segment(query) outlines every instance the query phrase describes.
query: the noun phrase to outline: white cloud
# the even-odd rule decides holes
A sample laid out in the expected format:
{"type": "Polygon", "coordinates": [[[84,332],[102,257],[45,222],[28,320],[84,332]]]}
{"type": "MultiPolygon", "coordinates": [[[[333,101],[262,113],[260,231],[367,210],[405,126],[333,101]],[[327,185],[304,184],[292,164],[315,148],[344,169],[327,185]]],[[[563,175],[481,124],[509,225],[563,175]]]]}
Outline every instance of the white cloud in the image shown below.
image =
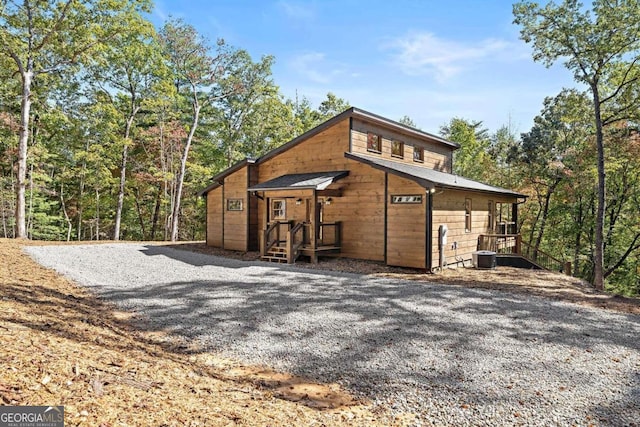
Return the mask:
{"type": "Polygon", "coordinates": [[[498,39],[487,39],[473,43],[465,43],[440,38],[429,32],[414,32],[385,44],[384,48],[395,50],[396,54],[392,56],[394,61],[407,75],[422,75],[427,74],[432,75],[441,83],[485,60],[506,60],[514,57],[513,51],[516,47],[510,42],[498,39]]]}
{"type": "Polygon", "coordinates": [[[325,53],[317,52],[308,52],[297,55],[289,61],[289,66],[299,75],[311,82],[316,84],[327,85],[334,83],[337,77],[348,77],[355,78],[359,73],[347,71],[347,66],[338,62],[332,61],[327,58],[325,53]]]}
{"type": "Polygon", "coordinates": [[[290,1],[282,0],[277,3],[277,7],[284,12],[287,17],[293,20],[310,20],[314,18],[316,13],[315,9],[312,5],[306,4],[302,4],[290,1]]]}
{"type": "Polygon", "coordinates": [[[315,83],[327,84],[331,81],[326,74],[319,71],[320,66],[325,58],[325,54],[318,52],[308,52],[294,57],[290,62],[291,67],[299,74],[315,83]]]}

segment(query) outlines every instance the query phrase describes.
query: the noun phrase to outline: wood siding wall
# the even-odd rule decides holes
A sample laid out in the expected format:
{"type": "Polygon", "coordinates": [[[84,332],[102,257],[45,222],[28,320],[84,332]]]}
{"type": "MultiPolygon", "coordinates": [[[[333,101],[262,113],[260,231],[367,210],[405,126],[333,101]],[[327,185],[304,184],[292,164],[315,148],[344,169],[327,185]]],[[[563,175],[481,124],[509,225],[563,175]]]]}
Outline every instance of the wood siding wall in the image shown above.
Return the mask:
{"type": "Polygon", "coordinates": [[[388,177],[387,216],[387,264],[406,267],[425,268],[426,218],[427,201],[424,188],[412,181],[389,174],[388,177]],[[394,204],[390,202],[393,195],[422,195],[422,203],[410,204],[394,204]]]}
{"type": "Polygon", "coordinates": [[[353,120],[351,152],[364,154],[374,156],[379,156],[385,159],[420,166],[445,172],[451,173],[452,169],[452,161],[453,149],[438,142],[423,140],[394,132],[381,127],[377,126],[357,120],[353,120]],[[382,136],[382,148],[381,153],[370,152],[367,148],[367,132],[372,132],[382,136]],[[394,140],[400,141],[404,143],[404,154],[402,158],[396,157],[391,155],[391,142],[394,140]],[[424,162],[417,162],[413,160],[413,152],[415,146],[424,148],[424,162]]]}
{"type": "Polygon", "coordinates": [[[490,233],[488,202],[491,201],[495,213],[495,202],[513,203],[517,200],[494,195],[454,190],[446,190],[441,194],[434,194],[433,199],[433,224],[432,267],[439,267],[438,229],[440,225],[446,224],[448,228],[447,244],[445,248],[445,257],[448,264],[456,264],[456,259],[468,261],[472,259],[472,252],[477,251],[477,241],[480,234],[490,233]],[[472,207],[471,232],[465,232],[465,202],[466,198],[471,199],[472,207]],[[453,248],[454,242],[457,242],[457,250],[453,248]]]}
{"type": "Polygon", "coordinates": [[[223,203],[224,215],[224,240],[223,247],[227,249],[241,251],[247,251],[248,231],[248,210],[249,208],[247,186],[248,182],[248,165],[224,178],[224,199],[223,203]],[[231,211],[227,210],[227,201],[231,199],[241,199],[243,204],[243,211],[231,211]]]}
{"type": "MultiPolygon", "coordinates": [[[[342,221],[342,249],[341,256],[361,259],[384,260],[384,173],[358,162],[346,159],[343,154],[349,151],[350,120],[346,119],[284,152],[259,164],[259,183],[287,174],[302,173],[317,171],[350,170],[350,175],[333,184],[330,189],[342,188],[342,197],[332,197],[332,204],[323,206],[323,220],[327,222],[342,221]]],[[[266,226],[265,222],[267,203],[266,199],[259,201],[259,217],[262,230],[266,226]]],[[[302,214],[293,204],[298,195],[295,191],[289,191],[288,195],[293,198],[287,200],[287,210],[292,206],[298,216],[302,214]]],[[[276,195],[272,192],[267,192],[266,196],[271,198],[276,195]]]]}
{"type": "Polygon", "coordinates": [[[207,238],[206,242],[208,246],[218,247],[222,247],[223,243],[222,239],[223,229],[223,190],[221,186],[207,193],[207,201],[206,205],[207,207],[206,220],[207,232],[206,234],[207,238]]]}
{"type": "MultiPolygon", "coordinates": [[[[259,243],[260,223],[258,213],[258,197],[250,196],[245,190],[245,197],[247,197],[248,217],[248,223],[247,250],[252,251],[259,251],[259,243]]],[[[259,183],[258,169],[257,166],[253,165],[248,165],[248,188],[259,183]]]]}

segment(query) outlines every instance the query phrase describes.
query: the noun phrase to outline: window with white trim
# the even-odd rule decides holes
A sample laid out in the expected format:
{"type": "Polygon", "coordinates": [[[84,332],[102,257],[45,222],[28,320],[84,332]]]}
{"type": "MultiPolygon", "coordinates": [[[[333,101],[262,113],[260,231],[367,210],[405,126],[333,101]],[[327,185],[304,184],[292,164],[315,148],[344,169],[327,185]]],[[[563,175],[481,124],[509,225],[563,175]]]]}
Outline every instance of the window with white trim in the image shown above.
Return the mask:
{"type": "Polygon", "coordinates": [[[286,220],[286,199],[271,199],[271,213],[270,220],[286,220]]]}

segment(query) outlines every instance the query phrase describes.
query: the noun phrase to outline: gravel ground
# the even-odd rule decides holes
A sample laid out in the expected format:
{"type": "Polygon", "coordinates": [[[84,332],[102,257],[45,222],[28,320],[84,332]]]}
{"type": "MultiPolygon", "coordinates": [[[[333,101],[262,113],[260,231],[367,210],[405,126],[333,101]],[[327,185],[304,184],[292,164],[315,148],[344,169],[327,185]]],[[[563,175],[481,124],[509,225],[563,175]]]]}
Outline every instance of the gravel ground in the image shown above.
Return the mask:
{"type": "Polygon", "coordinates": [[[159,246],[135,244],[110,244],[102,245],[25,247],[37,261],[70,277],[107,300],[134,311],[146,319],[141,325],[152,330],[167,330],[201,343],[208,349],[250,364],[265,364],[281,370],[329,382],[338,382],[353,392],[395,412],[415,413],[415,425],[575,425],[640,426],[640,316],[615,313],[537,297],[485,290],[302,269],[291,266],[226,259],[159,246]]]}

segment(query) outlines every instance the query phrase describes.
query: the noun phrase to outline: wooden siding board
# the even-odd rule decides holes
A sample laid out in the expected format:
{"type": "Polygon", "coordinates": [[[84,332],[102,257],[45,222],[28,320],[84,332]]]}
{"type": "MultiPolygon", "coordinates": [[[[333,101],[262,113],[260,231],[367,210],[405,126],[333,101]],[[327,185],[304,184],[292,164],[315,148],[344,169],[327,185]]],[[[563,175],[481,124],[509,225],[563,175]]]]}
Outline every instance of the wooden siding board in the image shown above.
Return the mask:
{"type": "MultiPolygon", "coordinates": [[[[328,222],[340,221],[342,225],[342,247],[341,256],[361,259],[384,260],[383,214],[384,210],[384,173],[352,160],[346,159],[343,154],[349,150],[350,128],[350,120],[346,119],[291,148],[267,160],[259,165],[259,183],[287,174],[302,173],[314,171],[327,171],[350,170],[350,175],[333,184],[329,188],[342,190],[342,197],[332,197],[331,204],[323,206],[323,221],[328,222]]],[[[258,202],[259,219],[262,230],[266,225],[267,198],[278,196],[289,197],[292,203],[299,197],[304,199],[312,196],[301,191],[292,190],[284,192],[265,192],[266,198],[258,202]]],[[[297,211],[296,216],[301,217],[301,211],[297,211]]],[[[290,212],[289,201],[286,208],[290,212]]]]}
{"type": "Polygon", "coordinates": [[[452,167],[453,148],[445,146],[438,142],[408,136],[377,126],[358,120],[354,120],[350,136],[351,140],[351,145],[350,152],[372,155],[378,155],[387,160],[391,160],[446,172],[451,173],[452,167]],[[382,150],[380,154],[373,153],[367,150],[367,132],[373,132],[382,136],[382,150]],[[391,155],[391,143],[394,139],[404,143],[404,154],[402,158],[391,155]],[[420,147],[424,149],[424,158],[423,162],[417,162],[413,160],[413,151],[414,147],[420,147]]]}
{"type": "Polygon", "coordinates": [[[215,247],[222,247],[222,228],[223,224],[222,199],[222,187],[215,188],[217,189],[212,190],[207,193],[207,205],[206,203],[207,211],[207,245],[215,247]]]}
{"type": "Polygon", "coordinates": [[[432,268],[439,266],[438,233],[438,227],[442,224],[446,224],[448,228],[448,241],[444,251],[448,263],[455,263],[457,258],[470,262],[473,252],[477,250],[478,235],[488,233],[488,201],[498,202],[509,203],[516,202],[515,198],[511,198],[474,192],[457,190],[445,190],[444,192],[433,196],[434,203],[432,229],[434,243],[432,249],[432,268]],[[464,204],[466,198],[470,198],[472,202],[472,222],[471,232],[465,232],[465,211],[464,204]],[[453,248],[453,243],[457,241],[457,249],[453,248]]]}
{"type": "Polygon", "coordinates": [[[414,182],[394,175],[389,175],[387,188],[388,194],[386,198],[387,210],[387,240],[386,244],[387,250],[386,254],[387,264],[407,267],[420,268],[425,268],[425,241],[426,225],[425,220],[426,216],[425,189],[414,182]],[[414,194],[423,196],[423,202],[419,204],[391,204],[391,197],[395,194],[414,194]]]}
{"type": "Polygon", "coordinates": [[[250,206],[248,198],[247,186],[248,182],[248,166],[245,166],[224,178],[224,199],[222,208],[225,210],[224,215],[224,242],[223,247],[227,249],[241,251],[247,251],[248,229],[249,212],[250,206]],[[226,211],[228,199],[241,199],[243,202],[243,211],[226,211]]]}

